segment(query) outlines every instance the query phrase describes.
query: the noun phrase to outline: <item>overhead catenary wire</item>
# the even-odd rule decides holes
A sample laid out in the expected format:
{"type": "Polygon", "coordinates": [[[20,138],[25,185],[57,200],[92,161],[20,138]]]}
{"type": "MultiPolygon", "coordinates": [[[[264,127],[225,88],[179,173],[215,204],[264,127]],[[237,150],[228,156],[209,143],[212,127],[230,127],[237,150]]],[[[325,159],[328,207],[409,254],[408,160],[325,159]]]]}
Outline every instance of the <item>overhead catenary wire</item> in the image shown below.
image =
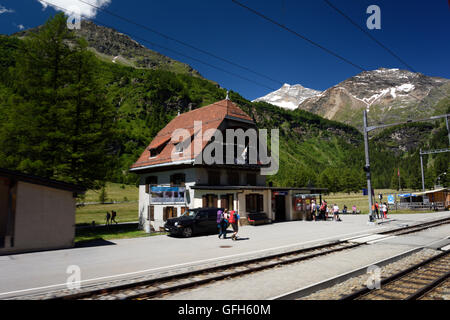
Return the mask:
{"type": "MultiPolygon", "coordinates": [[[[252,83],[269,90],[273,91],[277,90],[274,88],[266,85],[246,77],[240,75],[230,71],[224,69],[209,63],[202,60],[169,48],[161,45],[149,40],[136,36],[132,34],[119,29],[115,27],[110,26],[102,22],[97,19],[90,18],[84,15],[79,14],[80,17],[86,20],[97,23],[109,28],[117,30],[117,31],[126,35],[132,38],[145,42],[149,44],[166,50],[172,52],[176,54],[192,60],[209,67],[228,74],[241,79],[252,83]]],[[[67,11],[67,9],[46,1],[44,0],[40,0],[40,1],[58,9],[62,11],[67,11]]]]}
{"type": "Polygon", "coordinates": [[[284,83],[280,81],[242,65],[234,62],[228,59],[200,48],[181,40],[175,38],[153,28],[147,26],[111,11],[112,10],[105,9],[82,0],[76,0],[90,6],[100,11],[108,14],[126,22],[134,25],[158,35],[164,38],[175,42],[182,45],[224,62],[252,73],[266,79],[279,84],[283,85],[284,83]]]}
{"type": "MultiPolygon", "coordinates": [[[[415,73],[419,73],[414,68],[403,59],[395,53],[385,45],[378,40],[371,34],[352,19],[341,10],[334,5],[328,0],[324,0],[324,1],[327,5],[338,13],[351,23],[351,24],[359,30],[373,41],[386,51],[392,56],[396,59],[402,64],[410,71],[415,73]]],[[[438,87],[436,88],[447,97],[449,96],[438,87]]],[[[409,94],[413,97],[419,100],[421,100],[415,96],[411,94],[409,94]]]]}
{"type": "MultiPolygon", "coordinates": [[[[358,69],[362,71],[368,72],[368,70],[347,59],[343,57],[331,50],[309,39],[305,36],[280,23],[249,7],[243,4],[236,0],[230,0],[234,3],[262,18],[272,23],[304,40],[310,43],[328,53],[334,56],[358,69]]],[[[409,95],[419,101],[423,100],[410,93],[409,95]]],[[[437,89],[438,90],[446,96],[447,96],[443,91],[442,92],[438,86],[437,89]]]]}
{"type": "Polygon", "coordinates": [[[353,20],[348,16],[341,10],[335,6],[328,0],[323,0],[325,3],[341,15],[353,25],[381,47],[405,66],[410,70],[413,72],[417,73],[417,71],[391,50],[386,46],[374,37],[366,30],[360,26],[353,20]]]}
{"type": "Polygon", "coordinates": [[[249,7],[235,0],[230,0],[234,3],[262,18],[272,23],[302,39],[324,51],[333,56],[358,69],[361,71],[367,71],[363,67],[345,58],[333,51],[314,41],[288,27],[284,25],[249,7]]]}

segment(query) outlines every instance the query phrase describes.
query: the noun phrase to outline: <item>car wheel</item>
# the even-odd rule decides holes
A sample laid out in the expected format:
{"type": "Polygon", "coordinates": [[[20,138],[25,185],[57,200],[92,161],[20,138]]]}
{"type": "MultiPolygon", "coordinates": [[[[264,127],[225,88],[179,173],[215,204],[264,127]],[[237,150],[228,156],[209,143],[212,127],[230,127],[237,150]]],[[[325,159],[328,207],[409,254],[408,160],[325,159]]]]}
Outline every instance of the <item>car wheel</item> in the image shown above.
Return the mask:
{"type": "Polygon", "coordinates": [[[185,227],[183,230],[182,235],[183,233],[183,236],[187,238],[192,236],[192,228],[190,227],[185,227]]]}

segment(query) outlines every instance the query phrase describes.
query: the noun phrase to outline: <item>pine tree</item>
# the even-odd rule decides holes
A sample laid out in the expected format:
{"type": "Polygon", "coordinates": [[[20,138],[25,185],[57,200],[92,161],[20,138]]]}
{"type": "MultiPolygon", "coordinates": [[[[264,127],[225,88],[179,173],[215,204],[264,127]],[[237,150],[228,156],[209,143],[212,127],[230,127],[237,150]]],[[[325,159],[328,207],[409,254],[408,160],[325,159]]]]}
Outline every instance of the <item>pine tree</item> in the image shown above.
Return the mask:
{"type": "Polygon", "coordinates": [[[21,44],[16,57],[16,67],[10,71],[15,74],[14,93],[10,95],[5,107],[7,122],[0,131],[0,165],[14,169],[64,181],[82,184],[89,188],[98,188],[106,177],[110,166],[112,149],[114,109],[106,100],[103,86],[97,78],[98,68],[95,57],[88,51],[85,41],[75,39],[74,34],[67,28],[66,17],[61,13],[51,19],[36,33],[30,34],[21,44]]]}

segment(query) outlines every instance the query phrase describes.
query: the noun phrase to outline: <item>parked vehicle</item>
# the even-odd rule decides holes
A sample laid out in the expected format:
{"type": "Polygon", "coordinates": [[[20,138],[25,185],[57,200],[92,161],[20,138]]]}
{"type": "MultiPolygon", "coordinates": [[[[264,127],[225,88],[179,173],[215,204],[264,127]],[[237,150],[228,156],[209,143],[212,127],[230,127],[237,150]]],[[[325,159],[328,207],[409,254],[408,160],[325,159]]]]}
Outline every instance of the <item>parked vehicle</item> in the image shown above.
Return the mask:
{"type": "Polygon", "coordinates": [[[217,214],[218,210],[225,210],[221,208],[198,208],[196,209],[190,209],[181,216],[176,218],[172,218],[167,220],[164,226],[165,230],[172,235],[180,235],[186,237],[190,237],[195,234],[213,234],[218,233],[217,218],[217,214]]]}

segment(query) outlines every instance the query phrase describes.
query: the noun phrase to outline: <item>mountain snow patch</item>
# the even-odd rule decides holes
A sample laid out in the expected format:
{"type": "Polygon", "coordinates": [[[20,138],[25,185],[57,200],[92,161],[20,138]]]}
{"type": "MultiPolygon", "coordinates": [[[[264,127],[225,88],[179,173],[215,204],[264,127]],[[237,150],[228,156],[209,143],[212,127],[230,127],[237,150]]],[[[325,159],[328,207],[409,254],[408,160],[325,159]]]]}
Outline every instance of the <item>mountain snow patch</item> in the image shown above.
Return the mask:
{"type": "Polygon", "coordinates": [[[298,84],[294,85],[284,84],[279,90],[272,92],[265,96],[257,99],[253,100],[253,102],[263,101],[286,109],[292,110],[297,109],[300,104],[307,99],[316,96],[320,95],[322,92],[304,87],[298,84]]]}

